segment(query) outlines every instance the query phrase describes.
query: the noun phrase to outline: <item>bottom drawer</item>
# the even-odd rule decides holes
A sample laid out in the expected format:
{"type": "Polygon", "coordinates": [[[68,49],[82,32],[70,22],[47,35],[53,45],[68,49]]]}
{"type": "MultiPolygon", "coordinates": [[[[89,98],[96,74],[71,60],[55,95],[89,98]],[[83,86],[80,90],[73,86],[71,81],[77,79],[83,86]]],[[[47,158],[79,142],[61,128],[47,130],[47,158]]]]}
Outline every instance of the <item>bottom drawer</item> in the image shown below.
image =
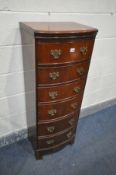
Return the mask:
{"type": "Polygon", "coordinates": [[[42,149],[48,149],[55,146],[55,147],[69,140],[73,137],[75,132],[73,131],[75,131],[75,127],[71,129],[70,129],[64,133],[62,134],[57,135],[46,138],[40,139],[38,141],[38,146],[39,150],[42,149]]]}
{"type": "Polygon", "coordinates": [[[71,138],[55,146],[47,148],[43,148],[39,149],[38,148],[35,150],[35,154],[37,159],[42,159],[43,155],[48,154],[50,154],[60,150],[64,148],[66,145],[71,144],[72,145],[73,144],[75,139],[75,135],[74,134],[71,138]]]}

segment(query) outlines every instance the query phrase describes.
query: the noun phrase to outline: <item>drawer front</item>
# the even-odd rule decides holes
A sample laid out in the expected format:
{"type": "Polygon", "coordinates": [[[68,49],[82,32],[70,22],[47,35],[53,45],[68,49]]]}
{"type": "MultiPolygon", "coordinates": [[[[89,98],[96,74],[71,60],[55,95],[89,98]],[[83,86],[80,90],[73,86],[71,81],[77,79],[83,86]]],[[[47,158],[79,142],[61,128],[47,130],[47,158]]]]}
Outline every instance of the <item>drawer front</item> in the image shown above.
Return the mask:
{"type": "Polygon", "coordinates": [[[47,138],[41,139],[38,140],[38,145],[39,149],[42,149],[47,148],[47,149],[51,147],[56,146],[59,144],[61,144],[61,143],[69,140],[73,137],[74,133],[74,129],[70,129],[70,130],[62,134],[59,134],[59,135],[47,138]]]}
{"type": "Polygon", "coordinates": [[[50,154],[48,153],[53,153],[60,150],[64,148],[64,146],[68,145],[66,144],[70,144],[74,143],[75,133],[71,138],[66,140],[62,141],[56,145],[51,146],[53,145],[49,146],[51,147],[42,147],[40,150],[39,145],[38,143],[38,148],[37,152],[41,155],[50,154]]]}
{"type": "Polygon", "coordinates": [[[39,42],[38,40],[36,48],[37,62],[39,64],[49,64],[62,63],[75,62],[79,61],[86,60],[90,59],[92,52],[93,48],[94,40],[90,39],[81,39],[76,41],[70,42],[57,41],[55,42],[39,42]]]}
{"type": "Polygon", "coordinates": [[[38,67],[37,74],[37,82],[39,85],[44,84],[50,84],[66,82],[71,81],[77,79],[78,79],[83,76],[87,74],[89,66],[89,62],[83,62],[85,63],[75,64],[66,66],[54,67],[38,67]]]}
{"type": "Polygon", "coordinates": [[[79,96],[83,91],[85,83],[85,78],[82,79],[82,80],[74,82],[69,84],[56,86],[46,87],[38,87],[37,90],[37,94],[38,102],[44,102],[55,101],[63,99],[68,98],[75,96],[79,96]]]}
{"type": "Polygon", "coordinates": [[[79,110],[81,103],[82,100],[81,95],[77,98],[74,98],[70,100],[67,100],[55,103],[45,104],[39,104],[38,107],[38,119],[39,121],[54,120],[54,119],[62,117],[71,113],[75,111],[79,110]]]}
{"type": "Polygon", "coordinates": [[[76,122],[76,120],[78,116],[77,114],[80,112],[74,112],[73,114],[69,115],[67,116],[69,117],[65,117],[59,120],[54,121],[47,123],[49,122],[45,123],[38,123],[38,135],[40,136],[44,136],[48,135],[55,134],[62,131],[67,129],[68,128],[74,127],[74,126],[76,122]]]}

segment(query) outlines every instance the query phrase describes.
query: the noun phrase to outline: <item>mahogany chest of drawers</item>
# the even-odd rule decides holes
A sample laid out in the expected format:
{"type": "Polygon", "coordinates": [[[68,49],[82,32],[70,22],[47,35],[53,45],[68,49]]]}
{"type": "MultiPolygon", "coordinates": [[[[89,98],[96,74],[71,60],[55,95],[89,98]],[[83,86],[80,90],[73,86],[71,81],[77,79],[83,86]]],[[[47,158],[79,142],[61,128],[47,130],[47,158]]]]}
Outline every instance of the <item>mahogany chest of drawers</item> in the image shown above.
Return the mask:
{"type": "Polygon", "coordinates": [[[25,23],[21,23],[21,26],[28,32],[34,36],[35,42],[35,74],[36,79],[35,83],[36,101],[36,135],[35,139],[36,145],[35,150],[36,158],[39,159],[45,154],[51,153],[56,151],[64,147],[65,145],[73,143],[75,138],[76,128],[82,101],[90,62],[95,39],[97,31],[97,29],[76,23],[66,22],[49,22],[51,23],[43,22],[29,22],[25,23]]]}

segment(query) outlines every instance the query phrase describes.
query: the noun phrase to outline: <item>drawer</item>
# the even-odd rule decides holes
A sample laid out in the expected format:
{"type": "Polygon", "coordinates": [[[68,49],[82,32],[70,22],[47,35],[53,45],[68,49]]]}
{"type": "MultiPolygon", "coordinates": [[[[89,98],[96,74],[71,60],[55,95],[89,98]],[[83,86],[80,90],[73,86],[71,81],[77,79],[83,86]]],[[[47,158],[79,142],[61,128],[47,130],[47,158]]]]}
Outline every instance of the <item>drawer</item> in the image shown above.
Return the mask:
{"type": "Polygon", "coordinates": [[[64,116],[69,114],[75,111],[79,110],[81,103],[82,100],[81,95],[77,98],[74,98],[70,100],[61,101],[56,103],[44,104],[39,104],[38,107],[38,115],[37,117],[39,121],[53,120],[64,116]]]}
{"type": "Polygon", "coordinates": [[[61,119],[50,122],[42,123],[38,123],[38,135],[40,136],[44,136],[52,134],[55,134],[62,131],[67,129],[68,128],[74,127],[74,126],[76,122],[77,117],[78,119],[78,112],[74,112],[73,114],[69,115],[68,116],[61,119]]]}
{"type": "Polygon", "coordinates": [[[38,102],[43,102],[56,101],[64,99],[67,99],[74,96],[80,96],[78,95],[82,94],[84,88],[85,82],[85,78],[81,79],[81,80],[68,84],[56,86],[44,87],[38,87],[37,90],[37,96],[38,102]]]}
{"type": "Polygon", "coordinates": [[[86,75],[87,75],[88,70],[89,66],[89,61],[87,62],[75,64],[64,66],[56,67],[58,66],[50,67],[38,67],[37,74],[37,83],[39,83],[39,85],[44,84],[52,84],[56,83],[69,82],[73,80],[78,79],[83,76],[86,75]]]}
{"type": "Polygon", "coordinates": [[[50,148],[44,147],[40,149],[39,148],[39,143],[38,145],[38,149],[36,150],[36,154],[43,155],[53,153],[62,149],[68,144],[73,144],[74,143],[75,133],[71,138],[60,142],[59,144],[48,147],[50,148]]]}
{"type": "Polygon", "coordinates": [[[90,59],[92,52],[93,48],[94,40],[90,39],[79,39],[81,40],[77,40],[72,42],[55,41],[57,42],[42,42],[38,41],[36,46],[36,50],[37,64],[51,64],[62,63],[75,62],[79,61],[86,60],[90,59]]]}
{"type": "Polygon", "coordinates": [[[72,140],[70,139],[74,136],[75,132],[74,134],[74,129],[71,129],[66,132],[65,133],[54,136],[48,138],[40,139],[38,141],[38,145],[39,149],[44,149],[45,148],[49,149],[51,147],[56,146],[65,142],[69,140],[72,140]]]}

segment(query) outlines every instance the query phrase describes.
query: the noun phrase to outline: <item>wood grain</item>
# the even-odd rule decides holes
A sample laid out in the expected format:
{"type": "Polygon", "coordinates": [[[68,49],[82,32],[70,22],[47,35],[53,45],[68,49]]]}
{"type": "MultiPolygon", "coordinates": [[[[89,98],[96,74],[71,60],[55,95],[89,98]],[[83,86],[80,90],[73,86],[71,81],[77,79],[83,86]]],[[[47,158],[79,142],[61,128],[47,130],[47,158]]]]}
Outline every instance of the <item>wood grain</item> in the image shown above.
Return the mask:
{"type": "Polygon", "coordinates": [[[61,64],[75,62],[79,62],[90,59],[91,57],[92,52],[94,43],[94,41],[93,39],[89,39],[83,40],[85,39],[81,39],[76,41],[71,42],[61,41],[47,42],[36,41],[36,45],[37,59],[37,64],[41,65],[48,64],[53,64],[55,65],[59,63],[61,64]],[[61,50],[61,54],[58,59],[55,59],[51,54],[51,50],[61,50]],[[87,50],[86,54],[82,54],[80,50],[82,48],[87,48],[87,50]],[[71,50],[72,48],[72,52],[71,50]],[[74,49],[74,53],[73,51],[74,49]]]}
{"type": "Polygon", "coordinates": [[[47,67],[49,66],[44,67],[42,66],[38,66],[37,73],[37,80],[38,86],[54,85],[64,83],[70,83],[70,82],[78,79],[84,77],[82,76],[86,76],[88,72],[89,65],[89,61],[85,62],[76,64],[71,64],[58,67],[60,66],[51,66],[47,67]],[[49,76],[52,75],[52,77],[54,73],[56,73],[56,76],[53,78],[49,76]]]}

